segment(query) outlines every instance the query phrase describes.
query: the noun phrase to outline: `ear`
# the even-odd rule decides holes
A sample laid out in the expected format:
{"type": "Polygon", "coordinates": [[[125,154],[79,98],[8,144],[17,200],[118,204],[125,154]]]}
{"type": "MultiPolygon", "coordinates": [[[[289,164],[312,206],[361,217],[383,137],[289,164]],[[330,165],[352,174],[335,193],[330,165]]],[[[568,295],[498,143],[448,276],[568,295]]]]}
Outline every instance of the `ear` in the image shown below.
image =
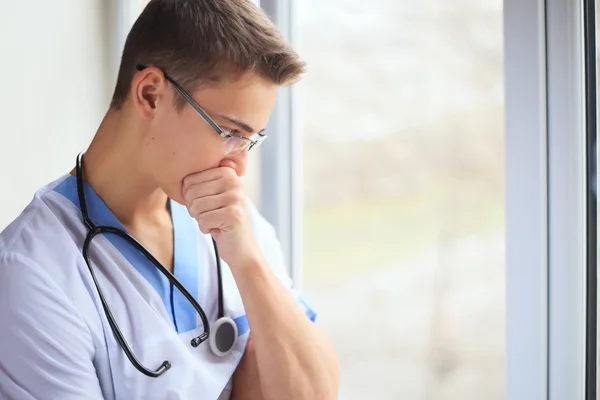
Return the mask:
{"type": "Polygon", "coordinates": [[[147,67],[135,74],[132,80],[131,91],[131,96],[135,107],[144,119],[153,119],[159,104],[164,101],[165,96],[167,93],[167,81],[162,71],[155,67],[147,67]]]}

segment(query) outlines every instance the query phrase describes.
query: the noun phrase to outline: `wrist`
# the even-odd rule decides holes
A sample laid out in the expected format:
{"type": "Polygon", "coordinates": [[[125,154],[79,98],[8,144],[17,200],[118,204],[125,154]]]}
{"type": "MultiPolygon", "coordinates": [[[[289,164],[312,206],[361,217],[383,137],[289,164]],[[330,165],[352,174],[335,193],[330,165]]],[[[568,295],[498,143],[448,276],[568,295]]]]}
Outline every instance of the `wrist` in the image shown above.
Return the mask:
{"type": "Polygon", "coordinates": [[[263,268],[266,263],[263,256],[259,250],[254,250],[256,251],[251,251],[246,254],[235,258],[229,265],[232,270],[248,270],[246,269],[254,270],[259,268],[263,268]]]}
{"type": "Polygon", "coordinates": [[[228,264],[236,280],[240,278],[246,278],[249,276],[256,278],[264,277],[268,271],[268,267],[265,259],[260,251],[256,251],[245,256],[235,260],[228,264]]]}

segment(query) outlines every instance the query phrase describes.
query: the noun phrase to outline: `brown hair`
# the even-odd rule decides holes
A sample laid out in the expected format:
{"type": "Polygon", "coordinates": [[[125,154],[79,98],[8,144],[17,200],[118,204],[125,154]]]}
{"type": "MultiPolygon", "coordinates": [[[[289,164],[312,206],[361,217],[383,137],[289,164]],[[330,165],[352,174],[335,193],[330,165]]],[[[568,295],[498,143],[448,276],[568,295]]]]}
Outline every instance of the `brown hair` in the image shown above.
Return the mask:
{"type": "MultiPolygon", "coordinates": [[[[110,106],[119,109],[128,97],[132,80],[138,64],[159,67],[187,90],[194,90],[201,84],[219,83],[222,79],[252,71],[277,85],[284,86],[295,82],[304,71],[305,65],[263,11],[250,0],[151,0],[137,19],[127,37],[122,56],[115,90],[110,106]]],[[[185,101],[177,95],[177,107],[181,108],[185,101]]]]}

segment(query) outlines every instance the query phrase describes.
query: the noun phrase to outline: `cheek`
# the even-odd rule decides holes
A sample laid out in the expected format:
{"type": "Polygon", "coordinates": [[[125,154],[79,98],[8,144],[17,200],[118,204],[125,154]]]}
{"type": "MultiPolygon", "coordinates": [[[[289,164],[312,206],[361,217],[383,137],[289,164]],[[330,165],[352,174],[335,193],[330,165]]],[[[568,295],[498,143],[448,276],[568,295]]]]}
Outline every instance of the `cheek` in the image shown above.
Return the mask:
{"type": "Polygon", "coordinates": [[[145,135],[145,143],[150,150],[150,152],[155,159],[155,161],[161,161],[174,151],[177,145],[178,138],[176,133],[180,130],[177,121],[172,119],[163,117],[163,118],[153,121],[145,135]]]}
{"type": "Polygon", "coordinates": [[[154,149],[154,152],[157,156],[157,161],[160,160],[160,168],[170,169],[174,166],[173,161],[179,157],[187,158],[191,156],[189,155],[199,148],[199,139],[194,130],[194,126],[188,123],[184,115],[175,114],[167,116],[156,122],[154,133],[151,138],[151,145],[154,149]]]}
{"type": "Polygon", "coordinates": [[[181,193],[184,178],[189,175],[207,170],[208,169],[218,167],[220,162],[223,158],[222,151],[219,142],[215,143],[212,141],[203,141],[198,137],[209,133],[207,132],[171,132],[174,139],[166,141],[161,148],[160,162],[155,163],[155,175],[160,186],[167,194],[171,198],[179,203],[183,203],[183,199],[181,193]]]}
{"type": "Polygon", "coordinates": [[[222,146],[222,138],[207,125],[203,123],[193,111],[185,110],[179,114],[175,113],[168,115],[163,115],[161,119],[156,121],[153,127],[153,132],[147,140],[152,150],[148,152],[148,162],[159,186],[175,201],[180,202],[182,181],[186,176],[212,168],[217,167],[224,157],[224,150],[222,146]]]}

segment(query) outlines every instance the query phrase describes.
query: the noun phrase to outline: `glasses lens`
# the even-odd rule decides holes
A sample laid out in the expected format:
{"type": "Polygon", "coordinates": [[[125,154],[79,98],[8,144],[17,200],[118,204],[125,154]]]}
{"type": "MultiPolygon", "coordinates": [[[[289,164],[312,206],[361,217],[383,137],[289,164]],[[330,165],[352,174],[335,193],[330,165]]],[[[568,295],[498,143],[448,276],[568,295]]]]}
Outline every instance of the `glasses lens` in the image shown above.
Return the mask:
{"type": "Polygon", "coordinates": [[[234,155],[239,153],[245,150],[251,143],[250,141],[243,138],[235,137],[230,137],[224,142],[225,150],[227,155],[234,155]]]}
{"type": "Polygon", "coordinates": [[[262,135],[264,136],[260,136],[255,142],[250,145],[249,150],[259,147],[264,141],[267,137],[267,136],[262,135]]]}

